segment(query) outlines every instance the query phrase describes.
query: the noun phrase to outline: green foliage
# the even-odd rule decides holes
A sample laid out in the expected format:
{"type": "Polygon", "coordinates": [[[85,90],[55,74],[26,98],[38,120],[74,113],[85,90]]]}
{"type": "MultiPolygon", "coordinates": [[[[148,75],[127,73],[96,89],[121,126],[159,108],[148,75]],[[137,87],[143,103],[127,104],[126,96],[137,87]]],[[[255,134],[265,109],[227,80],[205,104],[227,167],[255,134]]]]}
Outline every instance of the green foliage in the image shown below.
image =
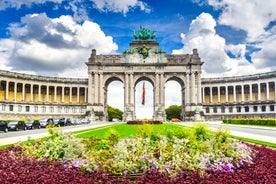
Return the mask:
{"type": "Polygon", "coordinates": [[[105,136],[107,140],[109,140],[111,143],[113,145],[117,143],[118,143],[119,139],[120,139],[120,135],[114,128],[110,128],[106,134],[106,136],[105,136]]]}
{"type": "Polygon", "coordinates": [[[144,138],[149,138],[154,132],[153,125],[149,124],[143,124],[139,126],[138,131],[138,136],[144,138]]]}
{"type": "Polygon", "coordinates": [[[232,124],[249,125],[254,125],[271,126],[276,126],[276,119],[274,118],[237,118],[233,119],[225,119],[224,118],[223,123],[228,124],[232,124]]]}
{"type": "Polygon", "coordinates": [[[181,115],[182,113],[182,107],[180,106],[174,105],[172,105],[166,109],[165,110],[167,117],[168,120],[172,120],[170,119],[174,118],[182,119],[181,115]]]}
{"type": "Polygon", "coordinates": [[[108,117],[109,121],[112,121],[113,118],[117,119],[122,120],[122,117],[123,113],[120,109],[114,108],[110,106],[108,106],[108,117]]]}
{"type": "Polygon", "coordinates": [[[211,133],[210,129],[209,129],[207,124],[202,123],[198,123],[193,126],[194,128],[193,130],[195,135],[198,140],[203,141],[204,141],[210,138],[211,134],[211,133]]]}

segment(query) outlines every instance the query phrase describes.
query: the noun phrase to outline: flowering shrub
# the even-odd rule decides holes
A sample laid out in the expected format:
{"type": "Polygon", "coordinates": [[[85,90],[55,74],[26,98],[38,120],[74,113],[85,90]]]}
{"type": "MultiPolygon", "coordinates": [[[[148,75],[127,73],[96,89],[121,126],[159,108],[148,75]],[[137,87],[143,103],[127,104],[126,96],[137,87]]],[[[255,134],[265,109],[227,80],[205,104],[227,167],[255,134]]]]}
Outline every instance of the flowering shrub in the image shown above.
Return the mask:
{"type": "Polygon", "coordinates": [[[170,131],[170,136],[152,134],[144,138],[140,136],[133,138],[122,139],[118,138],[118,134],[113,130],[109,132],[109,139],[103,139],[99,140],[94,138],[87,140],[76,139],[73,135],[67,134],[53,134],[52,138],[47,141],[38,144],[15,147],[0,151],[4,158],[0,164],[0,181],[6,181],[3,177],[9,178],[6,183],[38,183],[107,183],[118,182],[129,183],[132,181],[127,177],[133,174],[143,173],[140,177],[135,179],[135,183],[244,183],[256,179],[257,183],[274,183],[276,171],[276,151],[263,147],[251,146],[235,140],[229,139],[227,131],[221,130],[214,132],[211,137],[210,130],[203,126],[198,126],[199,130],[182,131],[174,133],[170,131]],[[53,150],[46,154],[46,149],[53,150]],[[265,173],[267,177],[258,176],[265,173]],[[44,150],[37,154],[36,150],[44,150]],[[64,151],[68,146],[70,151],[64,151]],[[34,156],[40,159],[37,159],[28,156],[34,156]],[[215,180],[214,176],[220,179],[215,180]],[[119,175],[124,176],[120,179],[119,175]],[[251,170],[250,174],[247,170],[251,170]]]}

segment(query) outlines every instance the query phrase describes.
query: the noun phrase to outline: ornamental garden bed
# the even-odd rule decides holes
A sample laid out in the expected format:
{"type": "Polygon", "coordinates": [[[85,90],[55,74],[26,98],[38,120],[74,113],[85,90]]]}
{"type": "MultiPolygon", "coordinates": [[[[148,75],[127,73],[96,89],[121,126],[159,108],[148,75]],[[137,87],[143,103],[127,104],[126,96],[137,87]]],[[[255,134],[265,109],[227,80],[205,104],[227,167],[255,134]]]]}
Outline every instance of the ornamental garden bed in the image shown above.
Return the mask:
{"type": "MultiPolygon", "coordinates": [[[[263,146],[251,145],[235,140],[231,139],[227,130],[212,131],[206,126],[201,124],[191,128],[185,128],[175,125],[162,124],[156,129],[155,125],[142,125],[137,126],[133,125],[122,124],[111,128],[107,128],[105,132],[104,138],[98,137],[97,131],[102,131],[103,129],[92,131],[95,135],[88,138],[76,138],[76,135],[62,133],[57,129],[50,129],[49,131],[52,135],[48,140],[34,144],[28,143],[22,143],[6,149],[0,150],[2,158],[0,164],[0,179],[1,183],[207,183],[276,183],[276,151],[263,146]],[[134,136],[123,138],[117,130],[125,129],[128,132],[132,132],[138,126],[134,136]]],[[[86,133],[78,132],[78,137],[82,137],[86,133]]]]}
{"type": "Polygon", "coordinates": [[[163,122],[159,120],[131,120],[126,122],[128,123],[126,124],[162,124],[163,122]]]}

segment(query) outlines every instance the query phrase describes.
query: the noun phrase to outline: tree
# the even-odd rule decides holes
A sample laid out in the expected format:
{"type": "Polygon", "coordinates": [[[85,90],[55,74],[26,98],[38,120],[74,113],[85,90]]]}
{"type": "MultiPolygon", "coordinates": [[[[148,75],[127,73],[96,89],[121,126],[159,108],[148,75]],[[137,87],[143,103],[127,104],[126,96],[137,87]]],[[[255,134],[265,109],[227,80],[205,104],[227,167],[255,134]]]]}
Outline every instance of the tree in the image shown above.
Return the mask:
{"type": "Polygon", "coordinates": [[[122,117],[123,113],[120,109],[114,108],[110,106],[108,106],[108,120],[111,121],[112,121],[113,118],[117,119],[122,120],[122,117]]]}
{"type": "Polygon", "coordinates": [[[167,119],[170,120],[173,118],[183,119],[181,118],[182,108],[183,107],[175,105],[171,105],[171,106],[166,109],[165,108],[167,119]]]}

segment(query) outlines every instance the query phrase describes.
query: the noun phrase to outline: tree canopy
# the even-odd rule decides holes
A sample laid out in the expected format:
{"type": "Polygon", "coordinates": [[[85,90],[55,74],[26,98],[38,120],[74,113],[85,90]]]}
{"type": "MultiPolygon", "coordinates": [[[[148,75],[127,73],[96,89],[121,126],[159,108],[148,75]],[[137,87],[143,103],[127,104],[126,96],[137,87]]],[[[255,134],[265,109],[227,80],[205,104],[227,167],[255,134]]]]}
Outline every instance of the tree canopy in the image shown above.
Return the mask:
{"type": "Polygon", "coordinates": [[[122,120],[122,117],[123,113],[120,109],[114,108],[110,106],[108,106],[108,120],[111,121],[112,121],[113,118],[117,119],[122,120]]]}
{"type": "Polygon", "coordinates": [[[167,119],[170,120],[173,118],[175,118],[182,119],[181,115],[182,111],[182,107],[180,106],[174,105],[173,105],[169,106],[169,107],[165,109],[166,113],[167,119]]]}

